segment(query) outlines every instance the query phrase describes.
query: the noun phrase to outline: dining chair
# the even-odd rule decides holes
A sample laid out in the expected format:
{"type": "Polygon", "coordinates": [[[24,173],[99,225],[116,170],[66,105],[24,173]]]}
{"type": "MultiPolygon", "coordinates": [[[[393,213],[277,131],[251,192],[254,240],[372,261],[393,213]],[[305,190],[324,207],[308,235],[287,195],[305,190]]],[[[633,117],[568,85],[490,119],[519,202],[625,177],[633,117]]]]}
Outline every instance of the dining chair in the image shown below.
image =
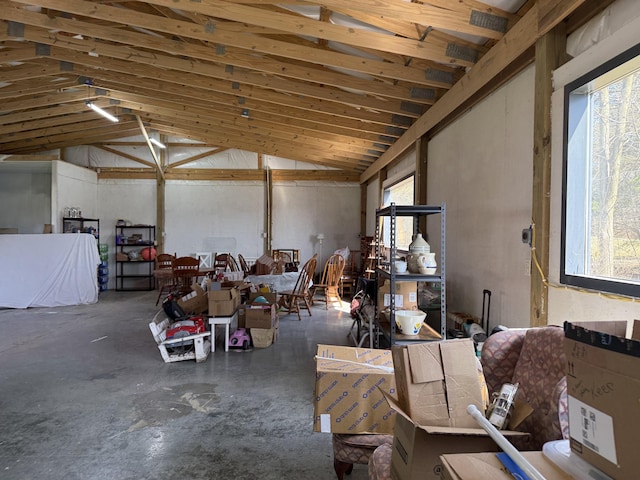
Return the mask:
{"type": "Polygon", "coordinates": [[[199,272],[199,259],[191,256],[183,256],[175,259],[172,264],[173,279],[176,287],[182,293],[187,293],[191,291],[191,286],[197,279],[199,272]]]}
{"type": "Polygon", "coordinates": [[[242,254],[238,254],[238,260],[241,271],[243,271],[245,276],[249,275],[250,271],[250,268],[242,254]]]}
{"type": "Polygon", "coordinates": [[[355,263],[355,256],[351,253],[349,260],[345,262],[345,267],[343,270],[339,284],[340,295],[344,297],[351,297],[354,295],[357,281],[360,274],[357,270],[355,263]]]}
{"type": "Polygon", "coordinates": [[[318,284],[312,284],[310,298],[312,306],[313,304],[315,295],[319,292],[324,293],[324,300],[327,310],[330,298],[336,299],[339,305],[341,305],[340,284],[345,266],[345,260],[343,256],[339,254],[334,254],[330,256],[325,265],[322,277],[318,284]]]}
{"type": "Polygon", "coordinates": [[[155,262],[156,261],[154,274],[159,288],[159,294],[156,303],[157,306],[164,292],[169,291],[174,285],[172,266],[175,256],[170,254],[163,253],[156,256],[155,262]]]}
{"type": "Polygon", "coordinates": [[[242,270],[241,269],[238,263],[232,254],[228,254],[228,262],[230,270],[234,272],[238,272],[242,270]]]}
{"type": "Polygon", "coordinates": [[[300,271],[295,285],[293,289],[289,291],[278,292],[280,295],[278,303],[279,307],[287,310],[289,314],[295,312],[297,313],[299,321],[301,320],[300,309],[301,302],[307,310],[310,316],[312,315],[310,310],[311,302],[310,288],[315,271],[317,259],[317,254],[308,260],[300,271]]]}
{"type": "Polygon", "coordinates": [[[238,269],[237,264],[230,253],[219,253],[221,254],[216,254],[214,262],[214,267],[217,272],[224,272],[228,270],[235,271],[234,268],[238,269]]]}

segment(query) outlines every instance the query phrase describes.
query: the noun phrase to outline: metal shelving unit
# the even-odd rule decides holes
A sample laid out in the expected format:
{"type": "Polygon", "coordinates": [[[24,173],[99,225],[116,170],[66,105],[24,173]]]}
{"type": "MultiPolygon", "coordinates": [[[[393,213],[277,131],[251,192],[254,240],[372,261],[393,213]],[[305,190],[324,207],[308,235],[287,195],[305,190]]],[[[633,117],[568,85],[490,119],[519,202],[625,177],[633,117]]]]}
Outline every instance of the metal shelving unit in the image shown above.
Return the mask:
{"type": "Polygon", "coordinates": [[[155,225],[138,225],[126,226],[116,225],[116,291],[151,290],[155,289],[155,279],[153,272],[155,265],[155,260],[144,260],[140,258],[136,260],[130,260],[128,256],[129,252],[148,247],[154,247],[156,240],[156,229],[155,225]],[[140,235],[140,240],[132,240],[132,235],[140,235]],[[127,255],[127,260],[119,259],[118,256],[127,255]]]}
{"type": "Polygon", "coordinates": [[[376,273],[377,285],[381,284],[381,279],[388,279],[390,286],[390,292],[395,292],[396,282],[427,282],[440,284],[440,321],[439,334],[441,338],[421,332],[417,337],[396,333],[395,314],[396,307],[394,294],[390,295],[388,320],[382,313],[383,306],[376,305],[375,323],[380,335],[384,337],[390,345],[439,340],[446,338],[446,241],[446,209],[444,203],[438,206],[422,205],[396,205],[392,202],[391,206],[376,210],[376,273]],[[410,273],[399,273],[395,271],[394,263],[398,253],[396,243],[396,223],[397,217],[413,217],[413,232],[417,234],[420,217],[440,214],[440,229],[441,239],[438,269],[435,274],[430,275],[410,273]],[[384,246],[380,230],[380,222],[383,217],[389,217],[390,230],[389,235],[389,255],[388,260],[383,253],[384,246]]]}

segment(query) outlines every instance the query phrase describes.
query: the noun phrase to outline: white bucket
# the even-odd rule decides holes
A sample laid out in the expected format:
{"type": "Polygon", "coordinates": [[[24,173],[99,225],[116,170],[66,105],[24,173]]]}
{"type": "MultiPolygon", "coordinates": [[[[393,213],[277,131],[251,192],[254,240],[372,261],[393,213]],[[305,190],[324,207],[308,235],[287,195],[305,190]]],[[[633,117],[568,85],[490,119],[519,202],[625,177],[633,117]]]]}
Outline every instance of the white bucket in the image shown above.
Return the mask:
{"type": "Polygon", "coordinates": [[[402,334],[407,335],[417,335],[421,328],[423,322],[426,316],[426,313],[419,310],[400,310],[395,312],[395,317],[396,325],[402,334]]]}

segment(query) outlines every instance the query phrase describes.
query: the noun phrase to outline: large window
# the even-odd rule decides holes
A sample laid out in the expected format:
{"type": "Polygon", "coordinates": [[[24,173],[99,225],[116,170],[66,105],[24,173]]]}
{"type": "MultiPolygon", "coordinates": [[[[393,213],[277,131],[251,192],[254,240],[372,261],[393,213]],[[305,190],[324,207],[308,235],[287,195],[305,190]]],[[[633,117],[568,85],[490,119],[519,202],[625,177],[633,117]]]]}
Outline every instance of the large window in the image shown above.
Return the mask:
{"type": "Polygon", "coordinates": [[[565,87],[565,142],[563,178],[564,191],[561,270],[560,279],[562,283],[596,290],[640,297],[640,44],[565,87]]]}
{"type": "MultiPolygon", "coordinates": [[[[383,207],[386,207],[393,203],[397,205],[414,205],[414,175],[409,176],[383,189],[383,207]]],[[[396,222],[396,246],[398,250],[408,250],[408,247],[412,240],[413,230],[413,217],[397,217],[396,222]]],[[[383,217],[383,243],[389,247],[390,243],[389,231],[390,233],[389,217],[383,217]]]]}

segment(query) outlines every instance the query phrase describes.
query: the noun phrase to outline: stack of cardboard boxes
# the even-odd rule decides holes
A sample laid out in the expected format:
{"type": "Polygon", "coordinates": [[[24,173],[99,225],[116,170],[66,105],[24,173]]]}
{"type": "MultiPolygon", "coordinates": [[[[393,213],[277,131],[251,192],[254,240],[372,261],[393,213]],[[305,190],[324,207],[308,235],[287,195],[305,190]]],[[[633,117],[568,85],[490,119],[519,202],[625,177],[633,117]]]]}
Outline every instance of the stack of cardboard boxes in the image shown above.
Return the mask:
{"type": "MultiPolygon", "coordinates": [[[[470,339],[393,346],[392,351],[320,345],[317,352],[314,412],[314,430],[320,432],[345,433],[394,433],[390,474],[394,480],[438,479],[465,480],[508,478],[496,456],[485,452],[497,452],[497,445],[466,411],[471,403],[483,412],[485,405],[473,344],[470,339]]],[[[627,322],[565,323],[570,443],[572,453],[615,480],[636,480],[640,469],[636,446],[640,433],[640,321],[636,321],[630,339],[625,338],[627,322]]],[[[549,472],[548,480],[570,478],[540,452],[529,452],[524,456],[541,471],[549,472]]],[[[501,431],[508,438],[526,433],[501,431]]]]}
{"type": "Polygon", "coordinates": [[[250,292],[247,304],[242,306],[239,313],[239,328],[243,327],[249,329],[252,340],[253,346],[257,348],[265,348],[276,342],[278,337],[277,293],[273,292],[250,292]],[[259,297],[263,302],[255,302],[259,297]]]}
{"type": "Polygon", "coordinates": [[[244,328],[249,329],[252,340],[253,346],[257,348],[265,348],[276,342],[278,335],[277,292],[250,292],[247,304],[241,305],[240,292],[236,285],[237,281],[215,282],[207,280],[203,286],[196,284],[192,285],[192,292],[180,298],[177,302],[184,312],[190,314],[207,314],[214,317],[230,317],[238,310],[238,328],[244,328]],[[256,302],[257,297],[262,297],[263,302],[256,302]]]}
{"type": "MultiPolygon", "coordinates": [[[[640,435],[640,322],[636,320],[633,325],[631,336],[626,338],[628,321],[564,322],[568,404],[570,456],[561,441],[547,443],[542,452],[523,452],[524,457],[548,480],[556,480],[572,478],[609,478],[619,480],[634,480],[639,478],[640,463],[637,452],[637,442],[640,435]]],[[[449,454],[443,455],[443,480],[497,480],[510,478],[495,455],[475,453],[462,455],[449,454]]]]}
{"type": "MultiPolygon", "coordinates": [[[[314,431],[337,433],[388,433],[394,435],[391,471],[395,480],[431,479],[439,480],[442,469],[440,455],[444,453],[497,451],[496,444],[465,410],[472,403],[484,412],[485,404],[473,343],[470,339],[393,346],[391,350],[382,350],[319,345],[316,360],[316,377],[314,410],[314,431]]],[[[516,432],[504,432],[508,435],[524,435],[516,432]]]]}
{"type": "Polygon", "coordinates": [[[314,431],[323,432],[353,434],[362,433],[377,433],[392,434],[395,421],[395,412],[389,407],[383,392],[394,396],[396,389],[391,351],[330,345],[318,345],[316,360],[316,377],[314,403],[314,431]]]}
{"type": "MultiPolygon", "coordinates": [[[[393,478],[400,480],[429,479],[439,480],[442,472],[442,463],[440,457],[443,453],[491,452],[497,450],[497,445],[467,412],[467,405],[474,405],[481,411],[485,411],[486,399],[483,393],[473,342],[469,339],[424,343],[416,343],[392,348],[398,392],[397,399],[388,398],[389,403],[397,411],[391,469],[393,478]]],[[[505,436],[523,435],[515,432],[504,431],[505,436]]]]}
{"type": "Polygon", "coordinates": [[[565,323],[565,352],[567,359],[567,377],[570,441],[571,451],[615,480],[630,480],[640,478],[640,461],[637,447],[640,436],[640,321],[635,320],[630,338],[626,338],[627,321],[612,321],[565,323]]]}

